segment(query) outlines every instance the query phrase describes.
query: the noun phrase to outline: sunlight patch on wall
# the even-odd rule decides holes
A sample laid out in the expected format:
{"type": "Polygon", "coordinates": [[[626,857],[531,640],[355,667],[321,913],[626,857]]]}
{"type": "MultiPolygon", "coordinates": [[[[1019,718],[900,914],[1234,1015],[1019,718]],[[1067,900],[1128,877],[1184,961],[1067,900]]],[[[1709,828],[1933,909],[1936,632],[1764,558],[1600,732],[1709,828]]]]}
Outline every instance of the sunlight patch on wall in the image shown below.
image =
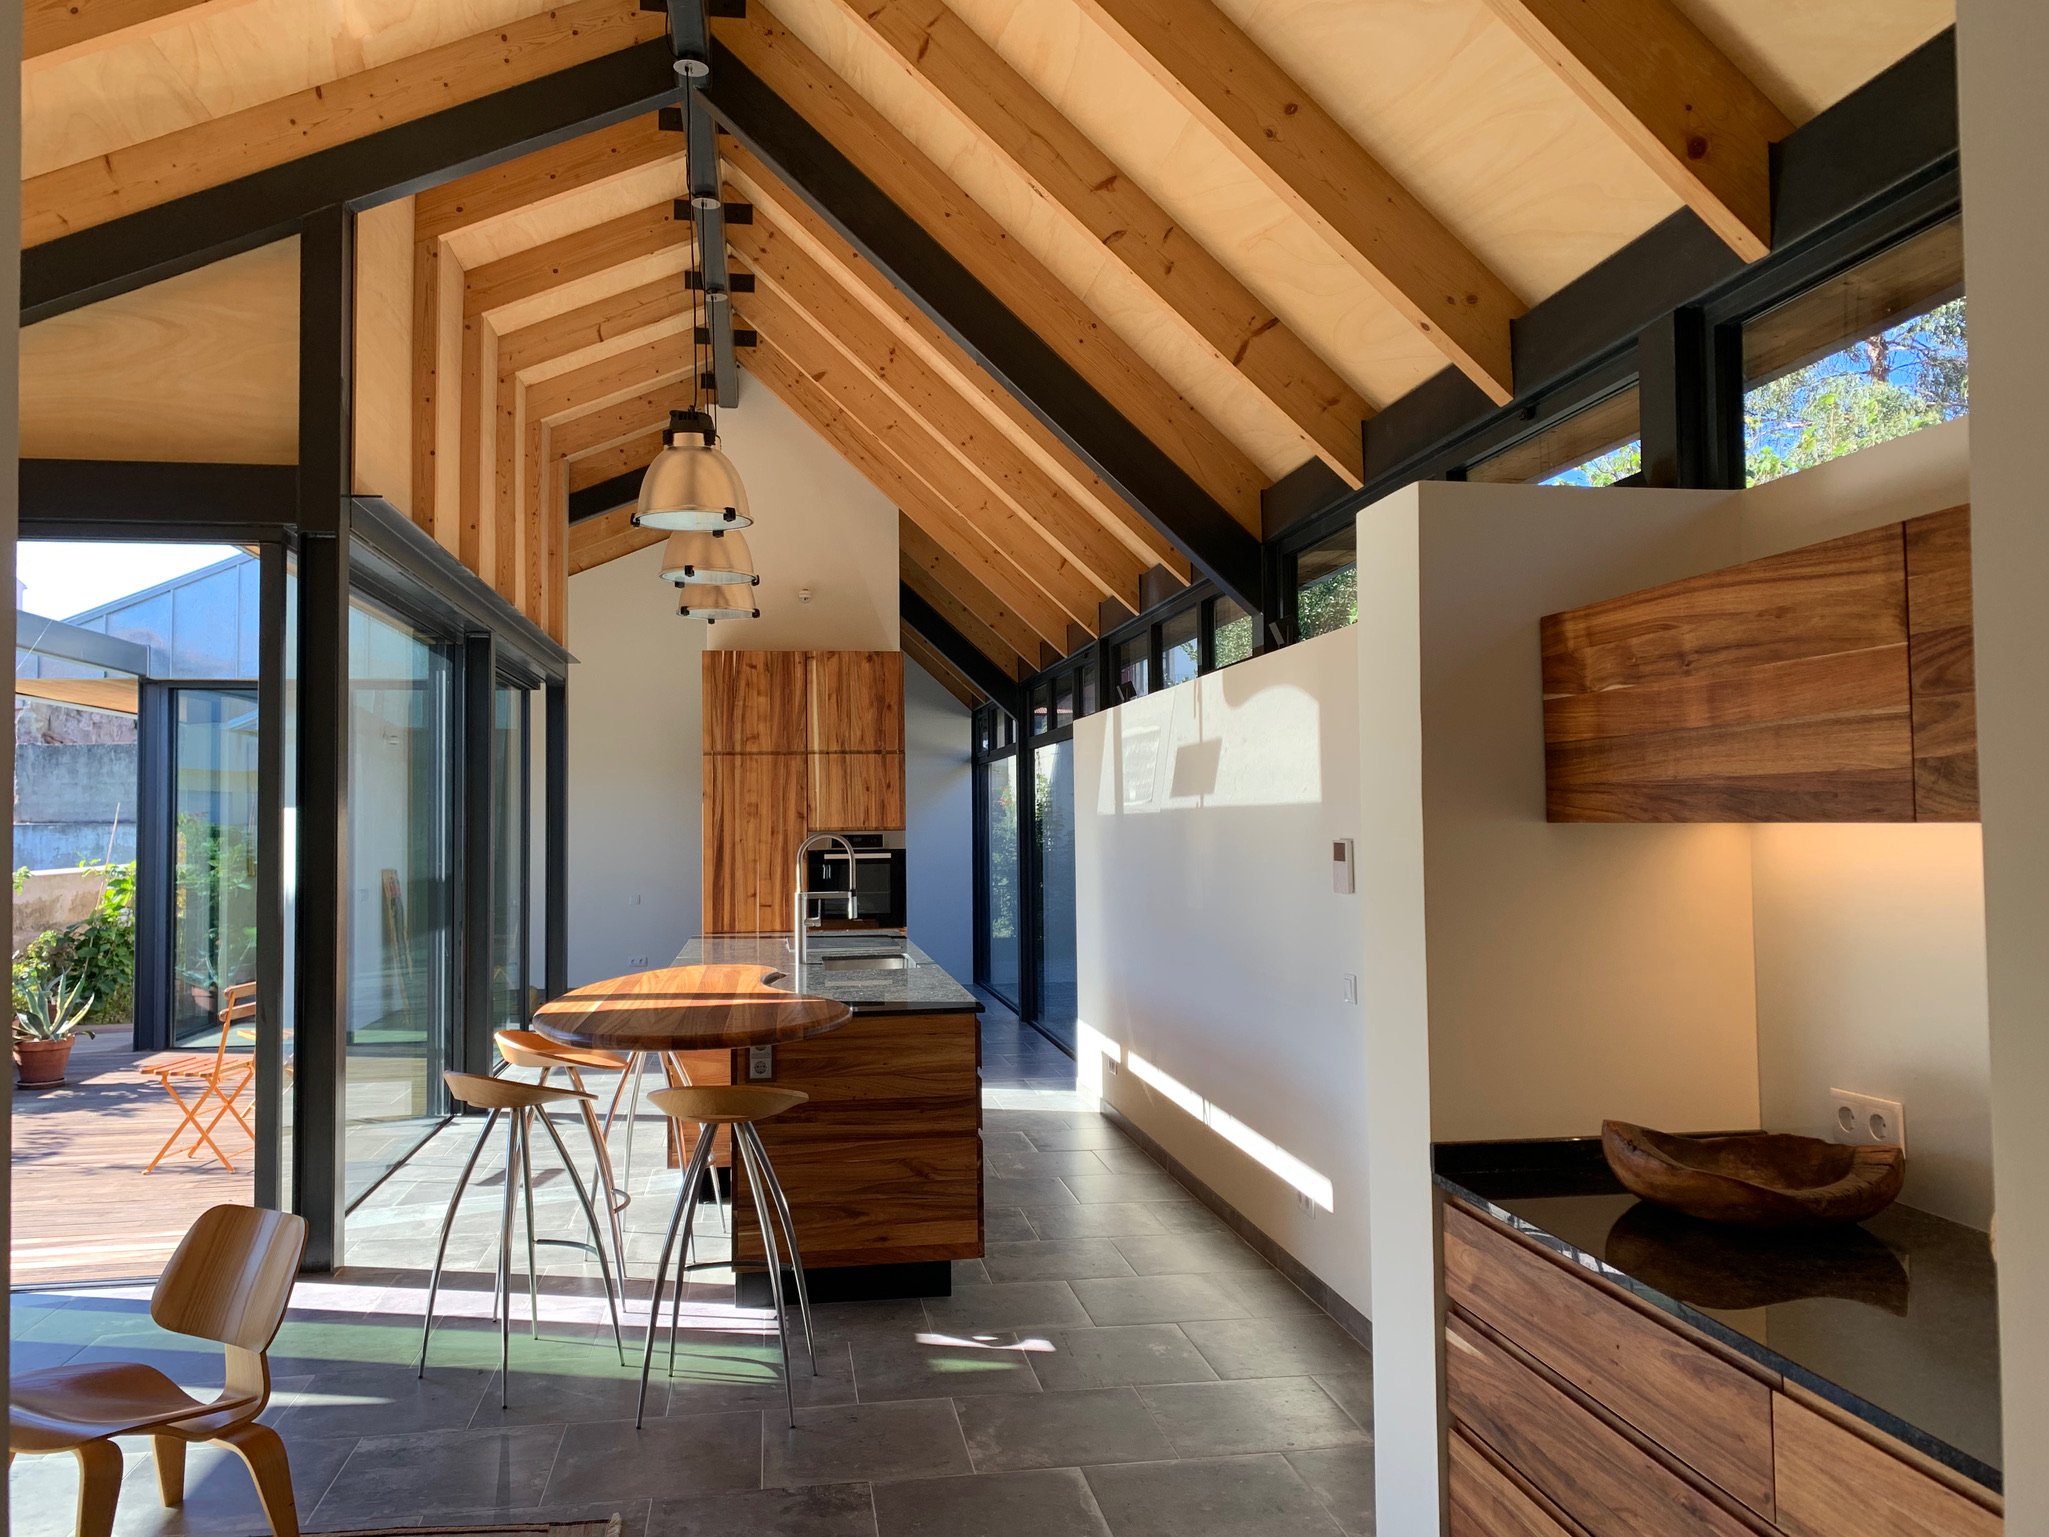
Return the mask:
{"type": "Polygon", "coordinates": [[[1136,1077],[1298,1191],[1323,1210],[1334,1211],[1334,1187],[1330,1179],[1264,1135],[1251,1128],[1133,1051],[1126,1053],[1125,1061],[1136,1077]]]}
{"type": "Polygon", "coordinates": [[[1206,806],[1260,807],[1318,804],[1322,801],[1320,708],[1314,695],[1292,684],[1260,684],[1261,657],[1127,703],[1109,712],[1098,811],[1105,815],[1190,809],[1206,806]]]}

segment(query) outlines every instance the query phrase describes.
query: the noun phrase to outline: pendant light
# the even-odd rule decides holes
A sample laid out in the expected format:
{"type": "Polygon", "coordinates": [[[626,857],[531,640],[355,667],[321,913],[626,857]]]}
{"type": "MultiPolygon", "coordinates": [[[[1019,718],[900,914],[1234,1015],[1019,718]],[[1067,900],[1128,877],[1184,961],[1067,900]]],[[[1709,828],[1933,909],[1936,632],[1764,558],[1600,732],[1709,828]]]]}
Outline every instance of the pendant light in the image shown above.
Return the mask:
{"type": "Polygon", "coordinates": [[[676,584],[758,585],[746,539],[739,531],[713,530],[676,531],[668,536],[662,557],[661,578],[676,584]]]}
{"type": "Polygon", "coordinates": [[[718,585],[693,583],[679,586],[679,616],[713,622],[722,619],[747,619],[760,617],[760,610],[755,605],[754,588],[749,585],[718,585]]]}

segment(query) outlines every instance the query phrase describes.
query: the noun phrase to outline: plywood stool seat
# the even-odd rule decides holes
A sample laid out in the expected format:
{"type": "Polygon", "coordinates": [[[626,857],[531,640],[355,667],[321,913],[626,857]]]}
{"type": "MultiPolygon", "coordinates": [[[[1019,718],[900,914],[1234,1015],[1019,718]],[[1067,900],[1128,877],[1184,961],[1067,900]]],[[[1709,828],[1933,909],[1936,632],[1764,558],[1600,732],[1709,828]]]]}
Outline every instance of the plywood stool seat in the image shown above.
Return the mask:
{"type": "Polygon", "coordinates": [[[559,1044],[532,1030],[506,1029],[495,1032],[494,1041],[506,1063],[513,1067],[540,1069],[544,1073],[559,1069],[567,1071],[585,1069],[622,1072],[631,1064],[628,1054],[608,1050],[559,1044]]]}
{"type": "Polygon", "coordinates": [[[671,1118],[706,1124],[730,1125],[741,1122],[758,1122],[779,1115],[810,1099],[805,1091],[770,1086],[741,1084],[680,1087],[651,1092],[649,1101],[671,1118]]]}
{"type": "Polygon", "coordinates": [[[183,1502],[185,1447],[190,1442],[220,1441],[233,1449],[250,1469],[274,1537],[297,1537],[299,1528],[285,1447],[275,1431],[256,1422],[271,1397],[267,1351],[286,1312],[305,1242],[307,1223],[292,1214],[225,1204],[203,1212],[175,1251],[151,1297],[151,1318],[166,1331],[222,1344],[225,1354],[224,1387],[212,1400],[195,1399],[152,1366],[118,1362],[53,1367],[14,1376],[10,1382],[9,1455],[72,1453],[81,1465],[77,1537],[111,1537],[124,1466],[113,1437],[141,1433],[152,1435],[163,1503],[174,1508],[183,1502]]]}
{"type": "MultiPolygon", "coordinates": [[[[539,1338],[538,1274],[531,1149],[535,1125],[545,1131],[567,1173],[586,1220],[603,1279],[617,1348],[624,1362],[619,1310],[619,1291],[590,1193],[547,1109],[572,1103],[583,1108],[587,1127],[596,1128],[590,1113],[592,1095],[579,1088],[559,1088],[498,1077],[445,1071],[443,1079],[456,1103],[489,1112],[477,1140],[464,1164],[444,1215],[431,1274],[423,1321],[418,1370],[424,1376],[446,1250],[464,1192],[501,1116],[507,1121],[506,1164],[494,1294],[494,1315],[500,1323],[501,1346],[499,1372],[501,1407],[509,1407],[509,1362],[511,1262],[516,1202],[524,1207],[530,1322],[532,1336],[539,1338]]],[[[600,1167],[607,1178],[610,1170],[600,1151],[600,1167]]],[[[617,1241],[616,1215],[612,1227],[617,1241]]]]}

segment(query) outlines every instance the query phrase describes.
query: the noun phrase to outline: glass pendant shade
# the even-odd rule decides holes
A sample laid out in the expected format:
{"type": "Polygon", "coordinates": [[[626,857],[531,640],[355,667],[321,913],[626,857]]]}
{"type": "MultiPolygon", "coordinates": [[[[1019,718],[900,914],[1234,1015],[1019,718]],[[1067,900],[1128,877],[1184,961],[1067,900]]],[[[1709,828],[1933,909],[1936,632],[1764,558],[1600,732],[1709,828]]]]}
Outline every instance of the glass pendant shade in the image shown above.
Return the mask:
{"type": "Polygon", "coordinates": [[[699,584],[750,586],[758,584],[746,538],[738,531],[708,530],[671,532],[665,544],[660,577],[678,585],[699,584]]]}
{"type": "Polygon", "coordinates": [[[672,531],[727,530],[747,527],[752,523],[744,487],[733,463],[716,447],[717,435],[708,414],[676,411],[663,435],[664,446],[645,472],[633,521],[634,526],[672,531]]]}
{"type": "Polygon", "coordinates": [[[689,584],[679,589],[679,613],[682,617],[707,620],[759,618],[761,612],[756,605],[755,588],[748,585],[711,585],[689,584]]]}

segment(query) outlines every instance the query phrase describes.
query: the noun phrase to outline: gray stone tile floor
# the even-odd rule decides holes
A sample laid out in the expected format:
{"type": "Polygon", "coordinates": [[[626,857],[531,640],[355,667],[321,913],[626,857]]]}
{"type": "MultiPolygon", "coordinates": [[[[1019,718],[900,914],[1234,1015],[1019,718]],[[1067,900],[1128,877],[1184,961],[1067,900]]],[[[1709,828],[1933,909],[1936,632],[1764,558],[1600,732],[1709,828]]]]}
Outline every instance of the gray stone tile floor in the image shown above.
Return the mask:
{"type": "MultiPolygon", "coordinates": [[[[276,1390],[267,1418],[286,1439],[307,1532],[430,1521],[439,1526],[625,1514],[628,1537],[1362,1537],[1373,1533],[1370,1363],[1366,1352],[1074,1091],[1073,1064],[1041,1035],[993,1008],[984,1027],[987,1259],[958,1264],[951,1298],[818,1306],[818,1373],[797,1346],[798,1426],[788,1427],[772,1325],[765,1312],[735,1307],[716,1220],[698,1253],[673,1377],[658,1351],[645,1430],[632,1423],[651,1270],[676,1190],[652,1115],[634,1127],[633,1201],[623,1216],[631,1275],[623,1366],[589,1254],[562,1243],[539,1247],[540,1339],[531,1336],[523,1284],[516,1277],[510,1379],[500,1385],[490,1275],[503,1189],[502,1151],[488,1150],[456,1223],[427,1374],[414,1373],[427,1271],[448,1192],[475,1136],[474,1122],[443,1130],[350,1216],[346,1269],[303,1282],[271,1356],[276,1390]]],[[[155,1329],[143,1285],[16,1293],[12,1320],[15,1369],[89,1359],[146,1359],[197,1392],[218,1387],[218,1352],[155,1329]]],[[[195,1448],[182,1511],[161,1509],[145,1440],[128,1443],[119,1537],[252,1537],[264,1529],[246,1473],[230,1454],[195,1448]]],[[[16,1533],[69,1533],[77,1483],[70,1457],[20,1459],[9,1477],[16,1533]]],[[[578,1238],[581,1217],[553,1156],[537,1156],[536,1228],[543,1237],[578,1238]]],[[[565,1140],[587,1157],[582,1130],[563,1122],[565,1140]]]]}

